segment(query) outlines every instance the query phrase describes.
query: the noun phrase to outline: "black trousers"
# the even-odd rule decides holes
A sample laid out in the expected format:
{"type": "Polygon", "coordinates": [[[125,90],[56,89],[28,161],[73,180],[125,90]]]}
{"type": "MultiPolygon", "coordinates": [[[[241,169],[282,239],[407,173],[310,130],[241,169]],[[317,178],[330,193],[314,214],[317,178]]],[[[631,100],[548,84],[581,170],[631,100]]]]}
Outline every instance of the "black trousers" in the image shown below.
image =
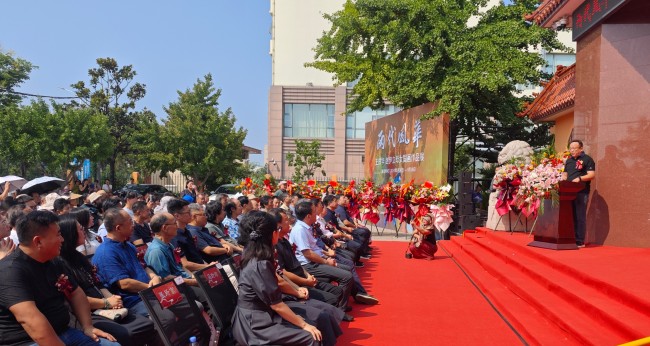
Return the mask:
{"type": "Polygon", "coordinates": [[[355,228],[352,232],[353,239],[361,245],[361,246],[360,250],[361,254],[365,254],[369,252],[369,248],[368,248],[370,240],[371,234],[370,230],[366,228],[355,228]]]}
{"type": "Polygon", "coordinates": [[[573,215],[576,244],[584,244],[585,240],[586,230],[586,216],[587,206],[589,195],[589,191],[584,190],[577,193],[576,198],[573,202],[573,215]]]}
{"type": "Polygon", "coordinates": [[[337,286],[324,282],[318,282],[315,287],[307,287],[309,294],[310,298],[324,302],[337,307],[343,307],[345,302],[345,295],[343,290],[337,286]]]}
{"type": "Polygon", "coordinates": [[[302,266],[309,273],[315,277],[320,281],[329,282],[334,281],[338,282],[338,287],[342,289],[344,293],[344,299],[343,303],[346,304],[354,286],[354,281],[351,273],[349,269],[347,270],[325,264],[318,264],[311,262],[302,266]]]}

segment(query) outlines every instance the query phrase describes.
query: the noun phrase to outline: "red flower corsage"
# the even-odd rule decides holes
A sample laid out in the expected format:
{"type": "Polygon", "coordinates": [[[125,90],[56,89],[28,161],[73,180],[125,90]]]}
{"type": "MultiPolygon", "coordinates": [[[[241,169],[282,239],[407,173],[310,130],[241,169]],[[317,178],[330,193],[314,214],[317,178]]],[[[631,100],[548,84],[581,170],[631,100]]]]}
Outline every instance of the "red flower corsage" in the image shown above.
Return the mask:
{"type": "Polygon", "coordinates": [[[179,247],[175,247],[173,251],[174,259],[175,260],[177,264],[181,264],[181,248],[179,247]]]}
{"type": "Polygon", "coordinates": [[[292,246],[292,250],[295,254],[296,253],[297,247],[298,246],[294,243],[290,246],[292,246]]]}
{"type": "Polygon", "coordinates": [[[576,163],[576,169],[578,170],[582,170],[583,168],[583,160],[577,160],[576,163]]]}
{"type": "Polygon", "coordinates": [[[73,286],[69,280],[68,276],[64,274],[60,274],[56,283],[55,282],[55,286],[59,292],[63,293],[65,295],[68,300],[71,296],[73,291],[73,286]]]}
{"type": "Polygon", "coordinates": [[[100,285],[101,283],[101,282],[98,276],[98,269],[96,265],[93,265],[92,268],[92,272],[91,274],[93,283],[96,285],[100,285]]]}
{"type": "Polygon", "coordinates": [[[137,251],[136,254],[136,256],[141,265],[145,268],[147,267],[145,260],[145,252],[141,251],[137,251]]]}

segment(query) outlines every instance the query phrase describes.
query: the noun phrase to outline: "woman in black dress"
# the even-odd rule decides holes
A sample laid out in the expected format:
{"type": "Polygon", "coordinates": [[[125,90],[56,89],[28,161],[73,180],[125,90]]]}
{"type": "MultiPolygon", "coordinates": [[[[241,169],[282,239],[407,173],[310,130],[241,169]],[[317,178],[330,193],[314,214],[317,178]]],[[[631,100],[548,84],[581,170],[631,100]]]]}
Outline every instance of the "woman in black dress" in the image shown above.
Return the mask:
{"type": "Polygon", "coordinates": [[[245,345],[261,345],[265,344],[284,345],[319,345],[322,337],[318,329],[294,313],[282,300],[282,295],[277,283],[274,259],[274,245],[278,238],[277,223],[271,215],[264,212],[254,211],[247,214],[240,223],[240,228],[245,228],[249,239],[243,254],[242,269],[239,279],[239,296],[238,303],[233,320],[233,335],[238,343],[245,345]]]}
{"type": "MultiPolygon", "coordinates": [[[[84,229],[77,221],[74,215],[62,215],[58,224],[64,240],[58,260],[62,261],[78,284],[86,293],[91,310],[106,308],[123,308],[121,297],[111,294],[101,286],[96,276],[96,271],[86,256],[77,251],[76,247],[86,242],[84,229]]],[[[93,325],[113,335],[122,346],[135,345],[157,345],[162,344],[155,329],[152,321],[145,317],[130,312],[119,321],[114,321],[104,317],[92,314],[93,325]]]]}

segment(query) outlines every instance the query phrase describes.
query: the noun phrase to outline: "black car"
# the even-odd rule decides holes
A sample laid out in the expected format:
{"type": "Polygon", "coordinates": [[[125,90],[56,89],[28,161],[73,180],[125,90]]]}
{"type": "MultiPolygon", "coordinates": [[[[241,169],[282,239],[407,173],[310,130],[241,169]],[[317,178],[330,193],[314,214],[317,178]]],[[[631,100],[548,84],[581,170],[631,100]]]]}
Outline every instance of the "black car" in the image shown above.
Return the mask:
{"type": "Polygon", "coordinates": [[[170,191],[161,185],[153,184],[128,184],[123,187],[114,193],[123,198],[129,191],[134,191],[138,193],[143,196],[149,193],[162,194],[166,193],[170,191]]]}

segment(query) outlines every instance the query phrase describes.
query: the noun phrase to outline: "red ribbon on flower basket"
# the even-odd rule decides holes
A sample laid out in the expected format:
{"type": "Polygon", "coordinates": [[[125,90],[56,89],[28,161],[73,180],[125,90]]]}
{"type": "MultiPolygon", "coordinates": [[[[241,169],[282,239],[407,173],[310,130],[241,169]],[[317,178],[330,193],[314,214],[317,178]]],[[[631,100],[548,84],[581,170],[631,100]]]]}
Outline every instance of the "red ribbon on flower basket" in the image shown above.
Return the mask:
{"type": "Polygon", "coordinates": [[[413,219],[414,213],[411,207],[409,202],[405,200],[400,198],[397,203],[397,207],[394,210],[394,218],[400,221],[401,222],[409,222],[413,219]]]}
{"type": "Polygon", "coordinates": [[[274,191],[273,190],[270,179],[269,180],[268,178],[263,181],[263,188],[266,192],[268,195],[272,195],[274,191]]]}
{"type": "Polygon", "coordinates": [[[364,220],[370,221],[372,223],[376,225],[379,222],[380,218],[379,214],[372,209],[367,209],[370,210],[362,214],[361,219],[364,220]]]}
{"type": "Polygon", "coordinates": [[[392,222],[394,218],[395,214],[395,202],[391,199],[386,199],[384,200],[385,210],[385,224],[392,222]]]}
{"type": "Polygon", "coordinates": [[[495,207],[499,215],[502,216],[506,214],[511,210],[514,205],[515,201],[515,197],[522,179],[518,178],[512,179],[514,180],[507,179],[500,182],[497,186],[500,190],[495,207]]]}
{"type": "Polygon", "coordinates": [[[418,204],[417,210],[415,214],[415,218],[418,220],[423,216],[428,214],[430,209],[428,204],[423,203],[419,203],[421,204],[418,204]]]}
{"type": "Polygon", "coordinates": [[[350,199],[350,203],[348,207],[348,214],[353,218],[358,219],[360,218],[360,214],[359,205],[357,202],[350,199]]]}
{"type": "Polygon", "coordinates": [[[534,198],[534,200],[532,203],[528,202],[524,202],[524,203],[521,207],[521,211],[523,215],[527,218],[531,215],[532,215],[534,219],[537,215],[541,203],[539,198],[534,198]]]}

